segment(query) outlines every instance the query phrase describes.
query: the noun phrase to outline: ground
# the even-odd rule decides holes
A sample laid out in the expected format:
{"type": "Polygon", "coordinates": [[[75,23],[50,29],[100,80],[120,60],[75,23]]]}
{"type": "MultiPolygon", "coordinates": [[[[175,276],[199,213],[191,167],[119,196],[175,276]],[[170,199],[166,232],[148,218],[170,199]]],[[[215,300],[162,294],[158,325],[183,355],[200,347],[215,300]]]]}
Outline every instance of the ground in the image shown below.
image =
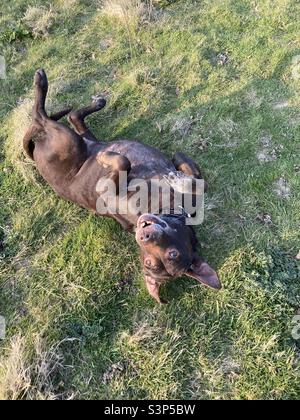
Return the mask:
{"type": "Polygon", "coordinates": [[[0,184],[0,315],[6,318],[6,339],[0,341],[0,399],[105,399],[299,399],[300,342],[294,322],[300,306],[299,265],[295,257],[299,252],[300,149],[300,66],[299,3],[295,0],[224,0],[166,0],[141,2],[137,0],[54,0],[50,3],[37,0],[15,0],[0,4],[0,53],[7,62],[7,78],[0,81],[0,184]],[[143,283],[136,242],[113,221],[100,218],[58,198],[40,178],[31,162],[22,155],[21,139],[28,125],[33,94],[32,83],[34,71],[44,67],[50,79],[49,109],[60,109],[65,105],[83,106],[89,103],[93,95],[104,94],[108,100],[107,107],[88,121],[99,139],[131,138],[156,146],[170,156],[177,151],[184,151],[199,163],[209,184],[204,224],[197,228],[203,255],[219,272],[224,288],[217,294],[185,278],[169,283],[162,291],[171,303],[160,307],[149,296],[143,283]]]}

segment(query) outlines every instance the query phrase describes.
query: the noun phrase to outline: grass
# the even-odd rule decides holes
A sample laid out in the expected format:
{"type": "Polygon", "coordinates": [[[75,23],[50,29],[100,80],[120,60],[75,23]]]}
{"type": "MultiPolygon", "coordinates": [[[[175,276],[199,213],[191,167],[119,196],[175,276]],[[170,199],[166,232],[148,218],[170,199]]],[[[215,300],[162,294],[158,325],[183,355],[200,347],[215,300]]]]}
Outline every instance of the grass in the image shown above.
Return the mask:
{"type": "Polygon", "coordinates": [[[167,1],[112,0],[98,3],[90,0],[53,0],[50,6],[39,0],[15,0],[1,5],[0,39],[8,70],[6,80],[0,80],[0,185],[0,314],[7,319],[7,336],[0,344],[0,398],[7,399],[137,399],[299,399],[300,342],[292,338],[292,321],[300,307],[299,266],[294,257],[299,253],[300,198],[299,154],[300,124],[300,87],[295,59],[300,53],[299,24],[300,12],[297,0],[225,1],[167,1]],[[23,156],[20,142],[28,124],[34,71],[41,66],[47,70],[51,85],[49,103],[53,110],[68,104],[79,106],[89,103],[91,96],[105,91],[109,99],[108,106],[89,121],[99,139],[136,138],[158,147],[169,156],[183,150],[200,164],[211,187],[206,200],[206,222],[197,229],[204,257],[220,271],[224,289],[219,295],[198,286],[191,280],[180,279],[166,286],[162,293],[172,301],[167,307],[159,307],[148,295],[143,284],[135,240],[112,221],[100,218],[58,198],[37,174],[33,165],[23,156]]]}

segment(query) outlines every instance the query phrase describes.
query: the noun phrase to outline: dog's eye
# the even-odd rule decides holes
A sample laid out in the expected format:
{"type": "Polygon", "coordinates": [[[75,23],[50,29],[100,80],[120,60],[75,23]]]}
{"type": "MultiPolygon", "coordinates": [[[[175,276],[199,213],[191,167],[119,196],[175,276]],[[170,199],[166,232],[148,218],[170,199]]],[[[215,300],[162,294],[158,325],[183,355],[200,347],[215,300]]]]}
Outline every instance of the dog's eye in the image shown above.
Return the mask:
{"type": "Polygon", "coordinates": [[[147,267],[151,267],[151,259],[150,261],[149,259],[145,261],[145,264],[147,267]]]}
{"type": "Polygon", "coordinates": [[[169,252],[169,257],[172,259],[174,259],[178,257],[178,252],[174,250],[169,252]]]}

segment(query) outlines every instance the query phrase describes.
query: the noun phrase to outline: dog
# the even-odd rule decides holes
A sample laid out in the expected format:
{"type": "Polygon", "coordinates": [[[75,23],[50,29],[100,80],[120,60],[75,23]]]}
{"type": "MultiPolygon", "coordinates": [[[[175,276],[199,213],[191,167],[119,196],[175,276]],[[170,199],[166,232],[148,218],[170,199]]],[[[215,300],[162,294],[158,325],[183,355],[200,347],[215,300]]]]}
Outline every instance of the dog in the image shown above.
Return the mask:
{"type": "MultiPolygon", "coordinates": [[[[85,117],[102,109],[107,104],[103,98],[96,98],[91,105],[76,111],[69,108],[51,116],[46,113],[45,105],[48,88],[48,81],[45,71],[41,69],[36,72],[34,79],[35,97],[32,115],[32,122],[23,140],[24,151],[35,162],[38,172],[58,195],[98,214],[97,209],[99,194],[97,187],[99,180],[111,180],[117,187],[121,173],[128,175],[128,182],[141,179],[147,182],[154,178],[158,180],[169,176],[170,173],[179,173],[194,180],[202,178],[201,171],[194,161],[182,153],[177,153],[172,160],[165,157],[159,150],[136,141],[124,140],[100,143],[85,124],[85,117]],[[58,121],[66,115],[72,129],[58,121]]],[[[160,295],[159,291],[161,284],[168,280],[183,276],[188,276],[213,289],[220,290],[221,285],[217,272],[196,252],[197,240],[193,227],[187,224],[184,211],[180,214],[170,213],[152,214],[148,212],[142,214],[114,212],[108,210],[106,216],[114,218],[126,230],[135,234],[136,240],[140,248],[141,261],[147,289],[152,297],[159,303],[168,303],[160,295]]],[[[133,193],[128,190],[125,194],[129,197],[133,193]]],[[[116,188],[117,194],[121,193],[116,188]]]]}

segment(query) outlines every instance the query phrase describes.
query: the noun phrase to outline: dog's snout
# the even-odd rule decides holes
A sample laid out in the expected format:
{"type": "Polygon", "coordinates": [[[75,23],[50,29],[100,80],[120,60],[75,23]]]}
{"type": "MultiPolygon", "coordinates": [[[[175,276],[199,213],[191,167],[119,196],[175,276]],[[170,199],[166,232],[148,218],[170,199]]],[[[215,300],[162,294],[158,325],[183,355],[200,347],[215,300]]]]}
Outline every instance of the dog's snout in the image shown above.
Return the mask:
{"type": "Polygon", "coordinates": [[[154,241],[158,239],[160,235],[159,236],[159,232],[142,232],[140,236],[140,240],[143,242],[154,241]]]}

